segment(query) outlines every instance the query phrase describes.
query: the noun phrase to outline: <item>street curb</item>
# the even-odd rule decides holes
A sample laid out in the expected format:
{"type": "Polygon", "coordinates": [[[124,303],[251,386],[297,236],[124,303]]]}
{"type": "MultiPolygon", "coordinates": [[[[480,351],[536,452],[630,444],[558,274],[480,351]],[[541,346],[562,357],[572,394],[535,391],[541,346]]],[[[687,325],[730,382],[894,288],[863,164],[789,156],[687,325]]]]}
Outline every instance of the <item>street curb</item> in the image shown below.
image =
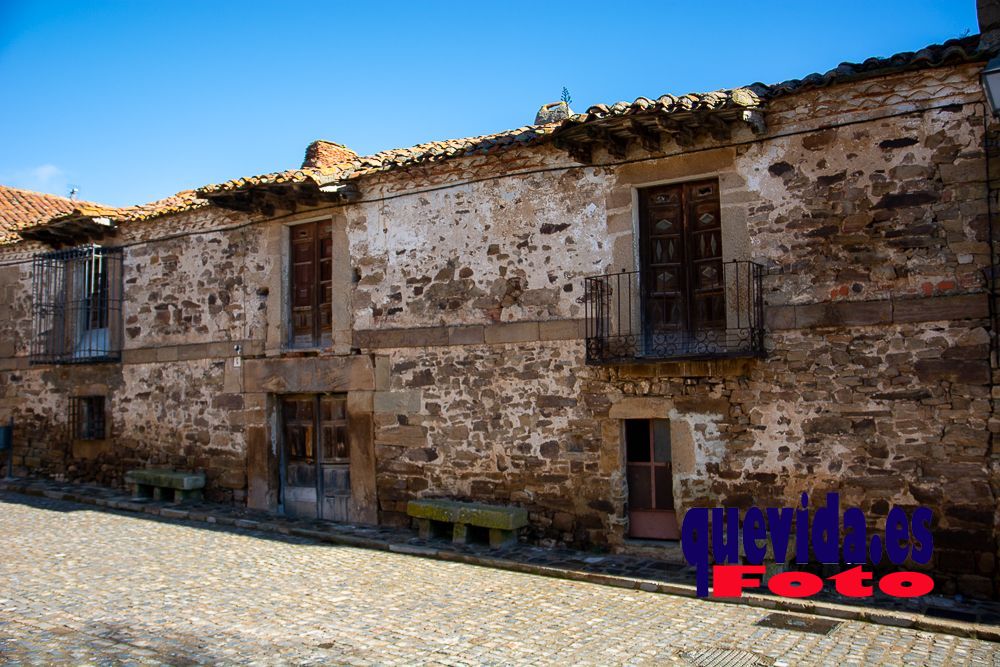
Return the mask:
{"type": "Polygon", "coordinates": [[[954,620],[929,617],[920,614],[880,609],[869,609],[827,602],[746,594],[739,598],[698,598],[694,585],[661,582],[625,576],[564,569],[494,557],[481,556],[323,531],[214,514],[207,512],[104,499],[81,494],[36,488],[8,481],[0,481],[0,490],[31,496],[65,501],[140,514],[147,514],[174,521],[235,527],[244,530],[294,536],[337,545],[376,550],[535,575],[653,593],[692,598],[710,603],[735,604],[769,610],[825,616],[841,620],[850,620],[936,633],[1000,643],[1000,627],[954,620]]]}

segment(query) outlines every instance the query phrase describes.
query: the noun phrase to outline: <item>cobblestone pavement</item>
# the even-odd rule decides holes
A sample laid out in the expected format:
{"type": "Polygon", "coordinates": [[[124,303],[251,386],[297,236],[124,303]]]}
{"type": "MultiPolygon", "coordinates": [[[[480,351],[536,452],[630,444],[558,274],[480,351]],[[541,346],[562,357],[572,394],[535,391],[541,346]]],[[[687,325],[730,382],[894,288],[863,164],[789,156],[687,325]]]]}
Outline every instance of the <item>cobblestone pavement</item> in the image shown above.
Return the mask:
{"type": "MultiPolygon", "coordinates": [[[[37,479],[0,480],[0,500],[6,492],[68,501],[174,519],[182,519],[302,537],[349,546],[416,554],[439,559],[649,591],[694,597],[695,570],[685,564],[678,544],[657,543],[656,549],[645,548],[647,555],[598,553],[559,548],[545,548],[523,543],[496,549],[473,543],[458,545],[441,539],[421,540],[414,531],[399,527],[358,525],[285,517],[231,505],[203,502],[186,503],[182,506],[156,501],[135,502],[127,491],[110,488],[37,479]]],[[[749,605],[795,612],[824,614],[843,618],[1000,641],[1000,602],[957,598],[936,594],[914,598],[891,598],[876,591],[874,598],[845,598],[829,587],[807,600],[791,600],[770,595],[765,587],[743,596],[749,605]]]]}
{"type": "Polygon", "coordinates": [[[899,664],[1000,664],[1000,644],[847,620],[827,635],[756,626],[768,611],[522,574],[230,528],[209,528],[92,509],[75,503],[5,494],[0,503],[0,662],[39,664],[194,664],[198,663],[592,665],[706,664],[726,648],[733,664],[842,665],[899,664]]]}

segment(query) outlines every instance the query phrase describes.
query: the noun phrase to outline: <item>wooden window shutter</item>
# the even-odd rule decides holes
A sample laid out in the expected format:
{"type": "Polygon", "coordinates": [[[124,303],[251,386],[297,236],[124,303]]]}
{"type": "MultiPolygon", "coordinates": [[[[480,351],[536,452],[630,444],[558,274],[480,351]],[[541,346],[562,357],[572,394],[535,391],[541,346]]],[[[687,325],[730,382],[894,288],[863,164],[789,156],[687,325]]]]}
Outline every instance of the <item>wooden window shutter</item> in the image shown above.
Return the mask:
{"type": "Polygon", "coordinates": [[[333,246],[331,222],[318,223],[319,238],[318,249],[318,312],[316,316],[318,328],[316,334],[317,342],[328,342],[332,334],[332,254],[333,246]]]}
{"type": "Polygon", "coordinates": [[[332,223],[327,221],[299,224],[290,228],[291,339],[293,347],[302,347],[328,344],[332,333],[332,223]]]}
{"type": "Polygon", "coordinates": [[[291,242],[290,246],[291,264],[291,332],[293,345],[308,345],[314,342],[314,314],[317,288],[316,279],[316,224],[307,223],[290,228],[291,242]]]}

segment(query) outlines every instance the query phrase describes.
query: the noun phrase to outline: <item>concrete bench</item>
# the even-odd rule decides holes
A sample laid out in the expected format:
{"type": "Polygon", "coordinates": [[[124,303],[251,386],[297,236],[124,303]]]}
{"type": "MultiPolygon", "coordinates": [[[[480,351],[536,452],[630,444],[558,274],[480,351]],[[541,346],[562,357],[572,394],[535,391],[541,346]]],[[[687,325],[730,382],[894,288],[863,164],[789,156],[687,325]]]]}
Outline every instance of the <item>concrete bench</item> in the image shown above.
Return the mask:
{"type": "Polygon", "coordinates": [[[437,536],[446,537],[449,532],[453,543],[465,544],[471,533],[488,531],[488,539],[490,546],[495,548],[517,543],[517,531],[528,523],[527,511],[523,508],[482,504],[441,499],[409,500],[407,507],[407,514],[414,518],[420,537],[425,539],[437,536]]]}
{"type": "Polygon", "coordinates": [[[155,469],[140,469],[126,472],[125,481],[133,485],[135,499],[144,499],[164,500],[172,502],[180,502],[188,500],[200,500],[205,483],[205,473],[178,472],[173,470],[155,469]]]}

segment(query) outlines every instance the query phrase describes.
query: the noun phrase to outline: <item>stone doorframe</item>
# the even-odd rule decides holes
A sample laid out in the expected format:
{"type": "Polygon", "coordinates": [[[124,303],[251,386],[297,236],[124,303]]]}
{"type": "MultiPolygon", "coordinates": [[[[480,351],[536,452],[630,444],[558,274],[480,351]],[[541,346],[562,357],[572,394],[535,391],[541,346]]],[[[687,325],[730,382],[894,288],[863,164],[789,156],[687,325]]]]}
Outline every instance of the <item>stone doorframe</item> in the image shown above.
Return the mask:
{"type": "Polygon", "coordinates": [[[347,396],[348,436],[350,440],[350,475],[351,495],[349,518],[352,523],[377,524],[377,494],[376,490],[373,415],[374,369],[371,356],[352,355],[348,356],[247,359],[244,363],[245,403],[259,418],[247,426],[247,451],[248,507],[273,511],[278,509],[280,483],[279,466],[280,422],[276,397],[285,394],[341,393],[347,396]]]}
{"type": "MultiPolygon", "coordinates": [[[[674,402],[670,399],[658,397],[625,397],[612,404],[608,417],[602,425],[605,456],[613,457],[614,461],[607,461],[612,469],[617,471],[618,491],[613,501],[616,508],[616,523],[622,526],[623,532],[617,539],[625,539],[627,519],[625,509],[627,494],[625,470],[626,462],[624,443],[624,419],[668,419],[670,423],[671,455],[675,480],[678,476],[695,474],[696,468],[694,425],[679,415],[674,402]]],[[[682,485],[674,482],[674,503],[679,520],[683,518],[684,504],[679,496],[682,485]]]]}

